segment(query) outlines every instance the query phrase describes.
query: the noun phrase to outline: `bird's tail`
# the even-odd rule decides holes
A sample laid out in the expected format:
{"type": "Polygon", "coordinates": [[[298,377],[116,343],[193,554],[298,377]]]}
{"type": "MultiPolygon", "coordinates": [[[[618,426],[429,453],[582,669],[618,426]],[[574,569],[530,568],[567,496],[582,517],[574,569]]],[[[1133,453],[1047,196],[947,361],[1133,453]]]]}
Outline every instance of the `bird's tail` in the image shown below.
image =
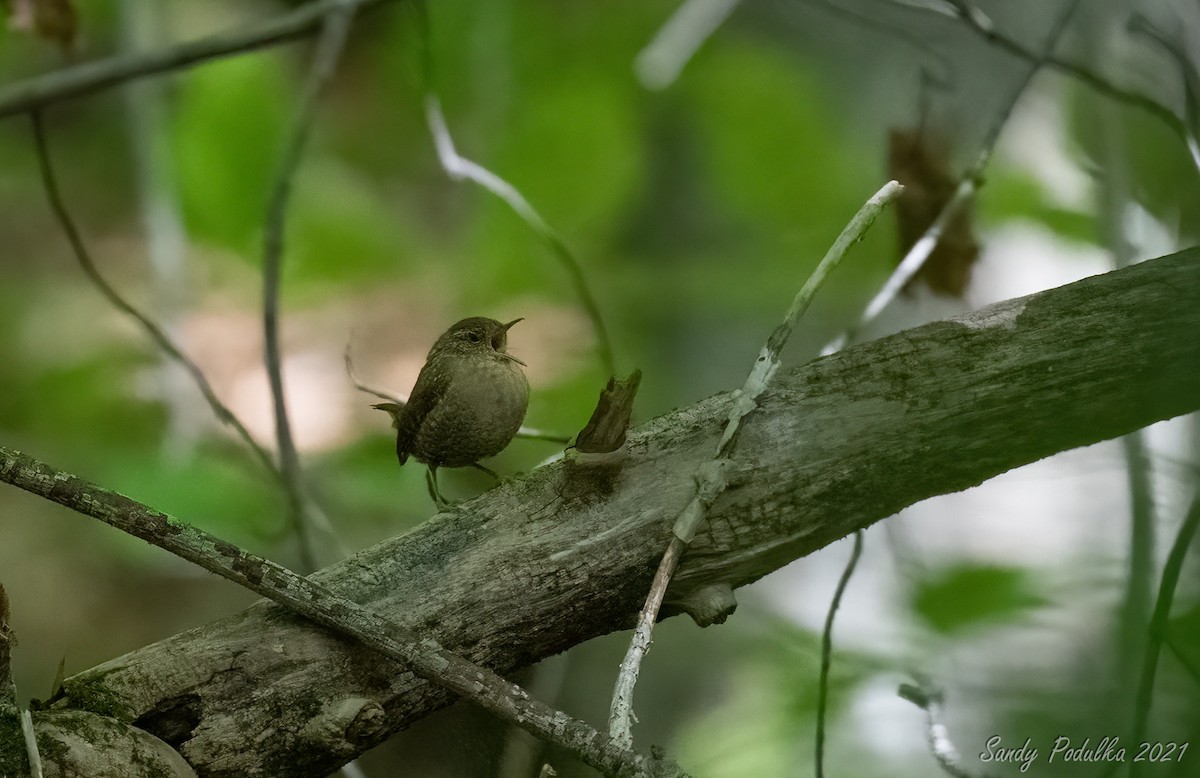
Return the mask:
{"type": "MultiPolygon", "coordinates": [[[[373,404],[371,407],[387,412],[392,417],[393,423],[393,427],[399,430],[401,416],[404,406],[401,404],[393,402],[384,402],[386,403],[373,404]]],[[[407,460],[410,454],[404,449],[403,442],[404,436],[397,434],[396,449],[399,462],[402,466],[407,460]]]]}

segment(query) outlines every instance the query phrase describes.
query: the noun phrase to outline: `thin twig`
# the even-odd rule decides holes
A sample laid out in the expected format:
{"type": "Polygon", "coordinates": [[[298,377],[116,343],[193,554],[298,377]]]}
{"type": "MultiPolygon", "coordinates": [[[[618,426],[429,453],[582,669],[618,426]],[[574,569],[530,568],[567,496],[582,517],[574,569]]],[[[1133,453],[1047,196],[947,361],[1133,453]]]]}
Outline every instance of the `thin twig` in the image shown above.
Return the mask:
{"type": "Polygon", "coordinates": [[[549,225],[517,188],[495,173],[458,153],[448,129],[437,94],[429,90],[424,102],[426,119],[440,164],[451,179],[471,181],[505,202],[538,236],[568,272],[577,295],[591,322],[597,342],[598,354],[603,369],[609,376],[617,374],[611,341],[597,302],[591,290],[581,264],[558,233],[549,225]]]}
{"type": "MultiPolygon", "coordinates": [[[[1132,743],[1140,743],[1144,738],[1150,709],[1152,705],[1158,660],[1164,639],[1170,629],[1168,624],[1175,591],[1187,552],[1200,524],[1200,494],[1193,498],[1187,515],[1177,534],[1164,566],[1155,607],[1150,621],[1140,681],[1135,703],[1132,743]]],[[[1130,764],[1130,777],[1138,775],[1140,764],[1132,760],[1130,764]]]]}
{"type": "Polygon", "coordinates": [[[1080,0],[1071,0],[1066,10],[1056,21],[1041,55],[1034,55],[1033,65],[1025,74],[988,130],[974,164],[961,177],[954,193],[922,236],[915,242],[878,292],[872,298],[857,321],[842,334],[824,346],[820,353],[825,356],[841,350],[858,338],[861,334],[895,299],[925,264],[949,226],[982,185],[984,172],[989,164],[999,137],[1021,97],[1042,67],[1049,64],[1054,51],[1080,0]]]}
{"type": "Polygon", "coordinates": [[[926,680],[921,680],[920,685],[902,684],[898,691],[899,696],[926,711],[927,740],[932,754],[944,772],[956,778],[977,778],[962,765],[960,754],[949,736],[948,729],[944,723],[943,706],[943,695],[940,689],[932,688],[926,680]]]}
{"type": "Polygon", "coordinates": [[[857,530],[854,534],[852,552],[840,577],[828,610],[822,634],[821,649],[821,661],[818,684],[815,737],[815,778],[824,778],[824,751],[829,678],[832,655],[832,634],[835,617],[848,584],[854,572],[861,555],[863,546],[863,530],[857,530]]]}
{"type": "Polygon", "coordinates": [[[780,365],[780,354],[798,321],[832,270],[875,220],[884,207],[898,196],[904,188],[892,180],[867,201],[842,232],[795,297],[782,324],[773,332],[761,351],[748,378],[732,404],[727,425],[712,460],[705,463],[695,475],[696,493],[674,524],[673,535],[656,572],[649,594],[639,615],[633,638],[621,665],[610,705],[609,732],[614,741],[626,748],[632,748],[633,694],[642,661],[649,649],[653,630],[665,593],[683,550],[693,537],[713,503],[726,487],[727,455],[745,417],[757,407],[757,400],[780,365]]]}
{"type": "Polygon", "coordinates": [[[419,87],[426,96],[423,103],[425,116],[439,163],[448,176],[455,181],[466,180],[474,183],[503,201],[538,236],[568,273],[577,296],[591,322],[597,344],[597,354],[603,371],[609,376],[616,376],[616,367],[612,344],[598,304],[593,294],[580,262],[564,241],[516,187],[494,172],[458,153],[444,116],[436,88],[435,66],[430,41],[432,35],[428,10],[423,2],[415,5],[419,30],[419,87]]]}
{"type": "Polygon", "coordinates": [[[287,488],[293,527],[300,545],[302,563],[310,572],[320,566],[320,555],[314,535],[315,524],[320,523],[325,534],[332,536],[332,529],[320,516],[306,491],[287,412],[282,375],[282,359],[279,338],[279,298],[285,225],[292,183],[314,122],[321,91],[334,73],[360,0],[343,0],[330,6],[315,51],[312,68],[300,99],[300,105],[285,146],[268,204],[264,241],[263,288],[264,355],[272,397],[280,470],[287,488]]]}
{"type": "MultiPolygon", "coordinates": [[[[55,71],[19,82],[0,90],[0,118],[12,116],[68,99],[95,93],[107,88],[150,75],[184,69],[207,61],[255,51],[308,36],[318,30],[329,12],[342,4],[345,0],[314,0],[282,15],[239,29],[151,52],[110,57],[55,71]]],[[[361,7],[382,5],[386,0],[362,0],[361,7]]]]}
{"type": "MultiPolygon", "coordinates": [[[[351,345],[348,341],[344,353],[344,365],[347,376],[356,389],[360,391],[399,406],[406,404],[407,400],[404,396],[392,393],[384,389],[364,382],[358,375],[352,359],[351,345]]],[[[516,437],[525,439],[546,441],[564,445],[570,443],[570,436],[538,428],[522,425],[516,433],[516,437]]]]}
{"type": "Polygon", "coordinates": [[[43,771],[41,758],[37,742],[31,714],[27,708],[21,711],[21,728],[30,770],[30,778],[43,778],[43,771]]]}
{"type": "Polygon", "coordinates": [[[858,339],[861,334],[898,296],[905,287],[924,265],[940,241],[950,223],[958,216],[960,210],[974,195],[981,183],[981,173],[991,149],[982,154],[976,163],[961,179],[953,195],[924,234],[920,237],[889,276],[883,287],[874,295],[857,321],[844,332],[824,346],[820,352],[823,357],[841,350],[858,339]]]}
{"type": "Polygon", "coordinates": [[[656,90],[664,89],[673,83],[699,48],[734,11],[741,0],[685,0],[659,29],[652,40],[640,51],[635,60],[634,68],[643,87],[656,90]]]}
{"type": "Polygon", "coordinates": [[[367,646],[501,718],[571,752],[587,764],[608,774],[647,775],[653,767],[671,775],[665,763],[648,759],[613,743],[597,730],[529,696],[524,690],[493,672],[446,650],[431,637],[420,635],[334,593],[325,586],[269,560],[257,556],[150,507],[65,472],[58,471],[26,455],[0,445],[0,480],[111,525],[255,592],[331,630],[357,639],[367,646]]]}
{"type": "Polygon", "coordinates": [[[266,470],[276,478],[280,477],[270,454],[254,440],[249,431],[230,409],[219,400],[200,367],[184,354],[158,324],[122,297],[100,273],[82,239],[81,235],[62,198],[51,162],[47,138],[40,111],[32,110],[30,115],[43,185],[52,210],[66,235],[77,260],[87,276],[112,305],[134,319],[155,342],[158,347],[186,370],[218,419],[233,428],[241,440],[249,447],[266,470]]]}

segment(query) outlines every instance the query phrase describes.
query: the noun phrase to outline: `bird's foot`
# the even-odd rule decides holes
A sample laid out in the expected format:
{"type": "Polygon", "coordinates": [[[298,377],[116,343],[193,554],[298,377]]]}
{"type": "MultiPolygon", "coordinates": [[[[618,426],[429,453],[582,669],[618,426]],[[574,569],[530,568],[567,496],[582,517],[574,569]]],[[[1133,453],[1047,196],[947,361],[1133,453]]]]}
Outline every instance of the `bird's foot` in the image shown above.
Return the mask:
{"type": "Polygon", "coordinates": [[[481,471],[491,476],[498,482],[502,482],[504,479],[499,474],[487,467],[477,462],[471,464],[470,467],[481,471]]]}
{"type": "Polygon", "coordinates": [[[428,491],[437,509],[440,511],[446,510],[458,504],[461,501],[453,500],[449,500],[441,495],[437,481],[436,468],[431,468],[427,470],[426,477],[428,491]]]}

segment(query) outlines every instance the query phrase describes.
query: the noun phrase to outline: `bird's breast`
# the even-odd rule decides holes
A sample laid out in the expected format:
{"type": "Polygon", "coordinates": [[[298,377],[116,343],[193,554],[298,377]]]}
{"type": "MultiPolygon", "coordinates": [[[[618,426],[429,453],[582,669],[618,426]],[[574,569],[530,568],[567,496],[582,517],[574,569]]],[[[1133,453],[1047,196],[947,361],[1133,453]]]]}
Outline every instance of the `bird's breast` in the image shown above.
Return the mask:
{"type": "Polygon", "coordinates": [[[447,467],[465,466],[496,454],[508,445],[522,424],[528,404],[528,383],[524,374],[516,364],[508,360],[489,359],[485,360],[467,360],[455,366],[445,393],[423,422],[417,434],[416,448],[419,459],[447,467]]]}

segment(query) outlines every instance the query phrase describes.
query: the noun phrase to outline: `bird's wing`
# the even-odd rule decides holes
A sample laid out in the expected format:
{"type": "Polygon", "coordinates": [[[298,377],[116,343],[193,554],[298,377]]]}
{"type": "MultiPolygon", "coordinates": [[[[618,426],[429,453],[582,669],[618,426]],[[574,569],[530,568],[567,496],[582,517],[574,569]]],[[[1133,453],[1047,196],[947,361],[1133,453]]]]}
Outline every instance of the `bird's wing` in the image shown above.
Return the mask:
{"type": "Polygon", "coordinates": [[[451,374],[428,363],[422,369],[402,413],[396,417],[397,437],[396,449],[399,462],[403,465],[411,454],[418,432],[427,417],[447,390],[451,374]]]}

